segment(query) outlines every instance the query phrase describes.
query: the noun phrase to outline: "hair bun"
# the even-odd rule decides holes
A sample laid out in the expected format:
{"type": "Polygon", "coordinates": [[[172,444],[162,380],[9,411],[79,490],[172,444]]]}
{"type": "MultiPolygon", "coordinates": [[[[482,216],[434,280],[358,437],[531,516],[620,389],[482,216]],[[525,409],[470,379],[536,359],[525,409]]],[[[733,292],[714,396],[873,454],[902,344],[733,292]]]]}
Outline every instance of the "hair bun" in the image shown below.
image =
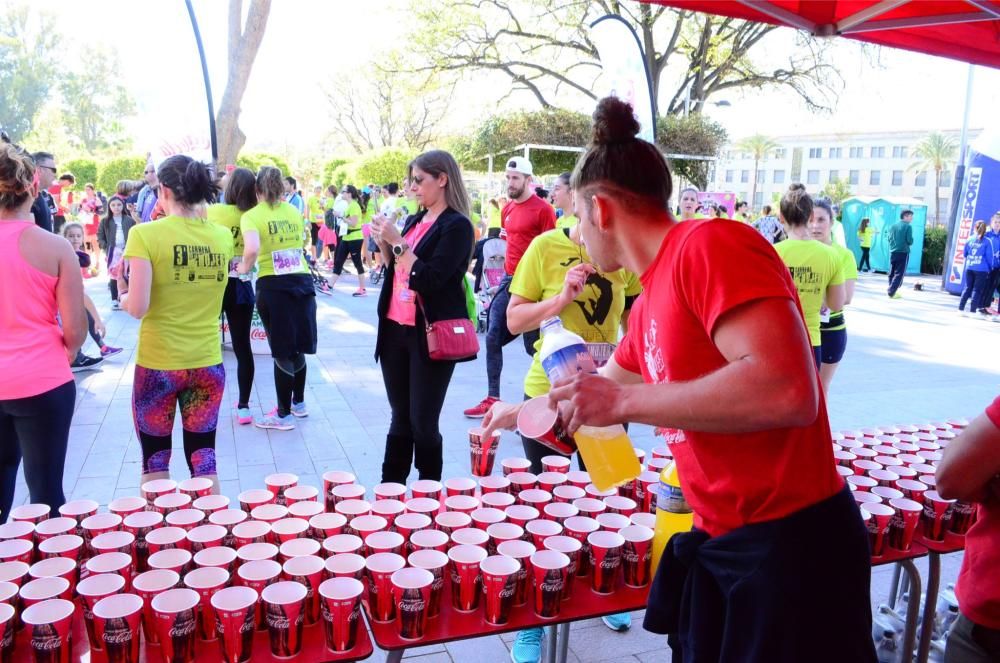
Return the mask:
{"type": "Polygon", "coordinates": [[[596,145],[604,145],[627,142],[634,140],[640,129],[639,123],[635,117],[632,106],[626,102],[616,97],[610,96],[600,100],[593,114],[592,143],[596,145]]]}
{"type": "Polygon", "coordinates": [[[800,183],[793,183],[789,186],[788,191],[790,193],[805,192],[806,188],[804,184],[800,183]]]}

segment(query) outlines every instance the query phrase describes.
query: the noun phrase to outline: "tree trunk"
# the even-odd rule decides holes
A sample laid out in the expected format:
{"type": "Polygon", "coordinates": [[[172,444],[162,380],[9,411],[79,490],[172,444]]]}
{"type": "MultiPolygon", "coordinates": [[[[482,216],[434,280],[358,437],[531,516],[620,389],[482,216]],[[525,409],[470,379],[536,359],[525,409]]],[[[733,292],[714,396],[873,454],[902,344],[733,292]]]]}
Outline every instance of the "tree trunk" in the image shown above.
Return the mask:
{"type": "Polygon", "coordinates": [[[750,205],[750,209],[753,210],[755,203],[756,192],[758,184],[759,162],[759,158],[755,157],[755,165],[753,177],[752,193],[749,201],[750,205]]]}
{"type": "Polygon", "coordinates": [[[941,168],[935,168],[935,228],[940,224],[940,197],[939,193],[940,187],[940,178],[941,168]]]}
{"type": "Polygon", "coordinates": [[[251,0],[245,28],[242,27],[242,0],[230,0],[228,14],[228,70],[227,83],[217,115],[216,123],[219,151],[219,165],[234,164],[241,148],[245,145],[246,137],[238,123],[242,98],[245,93],[252,67],[265,31],[272,0],[251,0]]]}

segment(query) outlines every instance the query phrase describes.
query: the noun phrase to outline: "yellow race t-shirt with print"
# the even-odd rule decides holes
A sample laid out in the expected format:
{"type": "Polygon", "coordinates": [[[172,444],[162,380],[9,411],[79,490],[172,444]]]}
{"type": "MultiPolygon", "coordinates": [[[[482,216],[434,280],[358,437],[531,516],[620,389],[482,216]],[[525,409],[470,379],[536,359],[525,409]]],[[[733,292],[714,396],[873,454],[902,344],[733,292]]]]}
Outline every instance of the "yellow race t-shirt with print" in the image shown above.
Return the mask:
{"type": "Polygon", "coordinates": [[[305,273],[307,269],[302,249],[304,221],[303,217],[293,205],[282,201],[272,207],[265,202],[261,202],[253,208],[244,213],[241,220],[241,233],[258,232],[260,237],[260,248],[258,258],[259,278],[276,275],[305,273]]]}
{"type": "Polygon", "coordinates": [[[502,227],[501,210],[490,204],[488,212],[488,228],[495,228],[499,229],[502,227]]]}
{"type": "Polygon", "coordinates": [[[577,224],[578,218],[574,215],[568,214],[564,214],[556,220],[556,229],[567,229],[571,228],[577,224]]]}
{"type": "MultiPolygon", "coordinates": [[[[638,295],[641,291],[641,284],[637,276],[623,269],[608,273],[598,272],[590,276],[582,293],[559,314],[565,328],[579,335],[587,342],[616,344],[626,298],[638,295]]],[[[518,265],[510,287],[510,293],[533,302],[543,301],[556,296],[563,290],[566,272],[582,262],[591,262],[585,248],[572,240],[562,228],[542,233],[532,241],[518,265]]],[[[524,382],[524,393],[531,398],[542,395],[550,391],[550,384],[542,367],[537,350],[524,382]]],[[[535,349],[541,349],[540,338],[535,349]]]]}
{"type": "Polygon", "coordinates": [[[313,223],[318,225],[324,223],[324,210],[321,198],[318,196],[313,195],[308,198],[306,206],[309,216],[309,220],[313,223]]]}
{"type": "Polygon", "coordinates": [[[345,222],[353,217],[357,217],[356,221],[357,225],[350,229],[344,237],[344,241],[363,240],[363,233],[362,226],[364,222],[363,215],[359,202],[352,200],[349,205],[344,215],[345,222]]]}
{"type": "Polygon", "coordinates": [[[235,205],[221,204],[214,204],[207,207],[207,219],[226,228],[231,233],[234,244],[234,256],[230,263],[230,276],[237,276],[236,266],[241,259],[244,249],[244,244],[240,224],[243,213],[235,205]]]}
{"type": "Polygon", "coordinates": [[[419,208],[417,201],[413,199],[409,199],[401,196],[397,200],[397,207],[406,209],[407,216],[416,214],[419,208]]]}
{"type": "Polygon", "coordinates": [[[137,363],[141,367],[157,370],[180,370],[213,366],[222,362],[219,334],[219,318],[222,300],[228,281],[229,263],[234,254],[233,234],[220,225],[206,220],[170,216],[134,226],[130,232],[123,255],[128,259],[148,260],[153,268],[149,307],[140,324],[137,363]]]}
{"type": "Polygon", "coordinates": [[[838,285],[844,282],[841,265],[841,258],[834,249],[816,240],[787,239],[773,246],[788,268],[797,289],[811,343],[814,347],[821,346],[820,321],[826,290],[830,285],[838,285]]]}
{"type": "Polygon", "coordinates": [[[874,230],[870,224],[864,231],[858,231],[857,234],[861,248],[871,248],[874,234],[874,230]]]}

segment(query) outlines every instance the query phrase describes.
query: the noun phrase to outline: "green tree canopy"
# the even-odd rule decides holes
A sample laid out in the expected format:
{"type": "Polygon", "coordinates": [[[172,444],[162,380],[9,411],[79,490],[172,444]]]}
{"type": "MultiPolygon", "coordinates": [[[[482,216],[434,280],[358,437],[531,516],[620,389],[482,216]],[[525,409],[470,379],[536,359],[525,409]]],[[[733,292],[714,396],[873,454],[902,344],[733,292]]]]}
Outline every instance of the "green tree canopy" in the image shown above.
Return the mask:
{"type": "Polygon", "coordinates": [[[124,147],[128,141],[123,126],[124,120],[135,113],[135,108],[126,86],[119,82],[119,65],[117,51],[98,45],[90,50],[87,65],[78,72],[69,72],[61,75],[60,86],[65,122],[70,133],[88,154],[93,154],[100,149],[110,147],[124,147]]]}
{"type": "MultiPolygon", "coordinates": [[[[658,118],[656,135],[658,145],[665,153],[695,156],[715,157],[727,139],[727,133],[720,124],[698,113],[693,113],[686,116],[670,115],[658,118]]],[[[710,160],[669,159],[672,174],[684,178],[700,189],[707,189],[710,160]]]]}
{"type": "Polygon", "coordinates": [[[411,150],[389,148],[385,150],[372,152],[361,157],[356,163],[355,177],[358,179],[355,183],[358,187],[372,183],[382,185],[391,182],[401,182],[407,171],[407,167],[417,153],[411,150]]]}
{"type": "Polygon", "coordinates": [[[68,161],[64,163],[60,166],[60,174],[67,172],[72,173],[76,179],[75,189],[82,190],[85,184],[89,183],[96,184],[98,176],[98,169],[97,164],[93,159],[81,158],[68,161]]]}
{"type": "MultiPolygon", "coordinates": [[[[591,118],[587,115],[566,110],[550,108],[544,110],[506,114],[490,117],[479,126],[463,149],[460,158],[467,167],[485,171],[486,161],[480,158],[493,153],[496,157],[495,168],[502,171],[502,159],[514,155],[514,148],[525,143],[577,147],[584,147],[589,142],[591,134],[591,118]]],[[[538,175],[550,175],[572,170],[579,155],[575,152],[532,150],[531,157],[534,172],[538,175]]]]}
{"type": "Polygon", "coordinates": [[[56,31],[54,18],[48,14],[34,14],[27,5],[7,7],[6,11],[0,11],[0,127],[7,131],[13,141],[19,142],[33,129],[36,117],[49,95],[55,76],[55,53],[61,39],[56,31]]]}
{"type": "Polygon", "coordinates": [[[121,180],[141,180],[146,163],[146,158],[139,156],[123,157],[112,159],[104,163],[99,167],[96,185],[99,190],[103,191],[109,196],[117,191],[117,183],[121,180]]]}
{"type": "Polygon", "coordinates": [[[853,195],[849,184],[847,180],[838,177],[830,180],[821,191],[821,195],[830,199],[833,204],[840,205],[846,199],[853,195]]]}
{"type": "MultiPolygon", "coordinates": [[[[334,173],[339,168],[346,165],[349,160],[342,158],[335,158],[328,161],[323,168],[323,185],[326,186],[335,183],[334,173]]],[[[343,182],[336,182],[338,187],[343,182]]]]}
{"type": "Polygon", "coordinates": [[[284,158],[277,155],[266,153],[241,153],[236,160],[236,166],[247,168],[256,174],[261,166],[274,166],[280,169],[283,176],[294,175],[291,171],[288,163],[284,158]]]}

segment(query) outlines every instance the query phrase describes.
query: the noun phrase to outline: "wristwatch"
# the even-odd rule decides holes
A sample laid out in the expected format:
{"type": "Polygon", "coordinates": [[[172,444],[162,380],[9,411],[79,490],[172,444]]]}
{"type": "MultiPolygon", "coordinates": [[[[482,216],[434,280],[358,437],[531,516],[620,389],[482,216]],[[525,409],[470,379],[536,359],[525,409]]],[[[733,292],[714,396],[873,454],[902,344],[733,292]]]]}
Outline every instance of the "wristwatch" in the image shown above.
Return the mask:
{"type": "Polygon", "coordinates": [[[408,244],[404,241],[399,244],[393,246],[392,251],[395,257],[401,257],[409,248],[408,244]]]}

